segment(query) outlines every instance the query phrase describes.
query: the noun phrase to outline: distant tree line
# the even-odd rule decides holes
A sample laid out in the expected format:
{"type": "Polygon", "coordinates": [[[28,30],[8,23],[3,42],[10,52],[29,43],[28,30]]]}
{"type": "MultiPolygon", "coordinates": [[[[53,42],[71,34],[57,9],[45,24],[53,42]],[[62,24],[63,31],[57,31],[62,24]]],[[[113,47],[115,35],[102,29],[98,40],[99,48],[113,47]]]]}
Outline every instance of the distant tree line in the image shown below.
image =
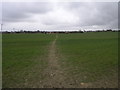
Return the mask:
{"type": "Polygon", "coordinates": [[[85,31],[86,30],[82,31],[83,30],[75,31],[38,31],[40,30],[34,31],[27,31],[23,30],[17,31],[5,31],[1,33],[41,33],[46,34],[59,33],[67,33],[65,34],[72,33],[79,33],[92,32],[120,32],[120,30],[115,30],[109,29],[107,30],[99,30],[91,31],[93,30],[85,31]]]}

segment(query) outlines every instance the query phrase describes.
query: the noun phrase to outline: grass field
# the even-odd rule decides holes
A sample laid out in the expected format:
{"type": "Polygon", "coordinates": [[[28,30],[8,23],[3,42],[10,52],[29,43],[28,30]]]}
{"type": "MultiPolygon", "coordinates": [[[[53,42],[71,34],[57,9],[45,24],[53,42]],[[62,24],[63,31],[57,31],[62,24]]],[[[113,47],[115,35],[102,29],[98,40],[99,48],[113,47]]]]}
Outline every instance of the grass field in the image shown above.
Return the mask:
{"type": "Polygon", "coordinates": [[[77,34],[59,35],[60,39],[59,37],[57,44],[61,53],[62,53],[63,57],[64,58],[60,60],[63,64],[63,68],[65,68],[67,67],[66,71],[68,71],[68,75],[69,75],[75,80],[85,83],[89,85],[91,82],[95,84],[92,86],[95,87],[104,87],[104,85],[108,87],[112,87],[117,86],[117,80],[118,72],[117,74],[118,62],[118,40],[117,33],[106,32],[102,33],[93,33],[77,34]],[[94,83],[95,81],[97,83],[94,83]]]}
{"type": "Polygon", "coordinates": [[[23,87],[21,88],[28,87],[76,87],[117,87],[118,73],[118,33],[116,32],[90,32],[86,33],[66,34],[3,34],[3,49],[2,47],[3,53],[2,51],[3,57],[2,63],[3,71],[3,88],[10,87],[23,87]],[[60,74],[61,72],[65,74],[60,74]],[[45,83],[48,81],[50,83],[45,83]],[[62,78],[64,79],[59,79],[62,78]],[[69,82],[71,83],[66,83],[69,82]]]}
{"type": "Polygon", "coordinates": [[[25,83],[26,83],[25,79],[32,83],[37,83],[36,80],[40,78],[41,80],[42,76],[38,75],[41,74],[42,70],[46,67],[47,63],[45,59],[45,56],[46,58],[48,52],[47,47],[48,44],[53,40],[54,36],[54,35],[35,34],[3,34],[3,68],[3,87],[25,87],[25,83]]]}

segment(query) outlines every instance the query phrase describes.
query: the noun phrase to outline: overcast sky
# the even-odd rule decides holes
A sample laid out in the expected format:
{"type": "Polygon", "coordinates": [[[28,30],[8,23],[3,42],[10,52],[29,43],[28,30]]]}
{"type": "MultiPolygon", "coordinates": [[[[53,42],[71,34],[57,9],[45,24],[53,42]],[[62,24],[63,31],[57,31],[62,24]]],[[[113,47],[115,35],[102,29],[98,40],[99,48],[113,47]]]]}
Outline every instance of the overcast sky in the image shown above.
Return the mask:
{"type": "Polygon", "coordinates": [[[118,23],[118,3],[116,2],[4,2],[3,5],[2,9],[3,29],[6,30],[71,30],[90,29],[117,29],[118,23]]]}

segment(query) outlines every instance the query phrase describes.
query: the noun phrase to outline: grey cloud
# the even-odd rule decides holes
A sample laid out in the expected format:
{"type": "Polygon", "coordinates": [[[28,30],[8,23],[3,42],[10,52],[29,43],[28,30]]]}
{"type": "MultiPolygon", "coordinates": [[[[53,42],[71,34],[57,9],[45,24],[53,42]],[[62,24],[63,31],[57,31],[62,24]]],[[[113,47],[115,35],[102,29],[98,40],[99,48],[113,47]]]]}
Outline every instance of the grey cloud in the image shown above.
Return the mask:
{"type": "Polygon", "coordinates": [[[117,3],[112,3],[114,2],[110,3],[111,2],[107,3],[108,2],[104,3],[106,2],[102,3],[104,2],[100,2],[98,3],[82,5],[84,11],[81,12],[81,9],[78,9],[78,14],[79,16],[82,12],[83,17],[82,15],[82,23],[80,24],[85,25],[102,25],[107,24],[113,21],[118,19],[117,13],[118,13],[117,9],[118,11],[117,3]]]}
{"type": "MultiPolygon", "coordinates": [[[[36,15],[43,15],[44,18],[40,17],[38,17],[38,19],[41,18],[40,20],[41,23],[46,25],[47,26],[52,28],[52,26],[54,26],[53,28],[64,29],[62,28],[70,27],[68,28],[77,27],[91,27],[95,25],[97,26],[101,26],[102,29],[104,27],[102,26],[109,28],[117,28],[118,12],[118,3],[116,2],[80,2],[59,2],[55,4],[54,3],[46,2],[42,2],[24,3],[26,2],[19,3],[11,2],[13,3],[8,2],[10,3],[3,3],[3,21],[6,22],[10,22],[8,23],[15,22],[22,22],[31,21],[35,14],[36,15]],[[61,19],[61,16],[66,16],[63,14],[62,13],[64,13],[59,11],[60,7],[61,8],[65,11],[71,14],[73,14],[74,18],[78,17],[79,20],[75,23],[71,23],[77,20],[75,19],[69,23],[64,21],[64,23],[59,21],[60,20],[65,18],[62,17],[61,19]],[[58,8],[57,12],[61,13],[60,14],[61,15],[55,14],[59,16],[56,16],[54,15],[56,11],[54,11],[56,7],[57,8],[58,8]],[[51,16],[49,16],[49,12],[53,13],[53,15],[51,16]]],[[[66,18],[65,20],[67,20],[66,18]]]]}
{"type": "MultiPolygon", "coordinates": [[[[60,3],[56,4],[61,8],[64,8],[64,10],[68,11],[76,15],[76,17],[79,17],[79,22],[75,25],[78,26],[88,26],[99,25],[99,26],[111,24],[108,26],[112,25],[111,26],[115,27],[118,25],[116,25],[118,17],[118,3],[116,2],[93,2],[95,3],[91,2],[93,3],[79,2],[71,2],[69,3],[60,3]]],[[[49,19],[45,19],[44,22],[43,20],[44,24],[49,25],[60,24],[61,26],[61,23],[57,22],[56,23],[56,19],[52,20],[50,19],[52,18],[47,18],[49,19]]],[[[68,24],[67,22],[66,24],[68,24]]]]}
{"type": "Polygon", "coordinates": [[[0,3],[0,25],[2,22],[2,3],[0,3]]]}
{"type": "Polygon", "coordinates": [[[119,0],[118,7],[118,27],[120,30],[120,2],[119,0]]]}
{"type": "Polygon", "coordinates": [[[48,12],[53,9],[51,7],[50,5],[52,5],[48,3],[34,2],[31,3],[27,2],[5,2],[4,4],[3,2],[3,7],[2,11],[3,15],[3,21],[6,22],[16,22],[23,21],[24,23],[24,19],[28,19],[33,16],[31,15],[37,13],[42,13],[40,14],[48,12]]]}

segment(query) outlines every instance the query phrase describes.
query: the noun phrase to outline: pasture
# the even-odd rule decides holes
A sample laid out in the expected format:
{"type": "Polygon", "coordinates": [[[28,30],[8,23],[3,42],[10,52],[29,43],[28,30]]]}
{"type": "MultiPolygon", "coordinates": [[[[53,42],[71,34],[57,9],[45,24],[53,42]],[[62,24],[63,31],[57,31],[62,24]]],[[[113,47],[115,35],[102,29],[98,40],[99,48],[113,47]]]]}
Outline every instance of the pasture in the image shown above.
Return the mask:
{"type": "Polygon", "coordinates": [[[51,88],[55,87],[62,88],[91,88],[89,87],[96,88],[104,88],[108,87],[113,88],[117,88],[118,86],[118,33],[116,32],[86,32],[88,33],[60,34],[42,34],[38,33],[32,34],[3,34],[2,51],[2,69],[3,74],[2,78],[3,88],[7,88],[11,87],[18,88],[51,88]]]}

